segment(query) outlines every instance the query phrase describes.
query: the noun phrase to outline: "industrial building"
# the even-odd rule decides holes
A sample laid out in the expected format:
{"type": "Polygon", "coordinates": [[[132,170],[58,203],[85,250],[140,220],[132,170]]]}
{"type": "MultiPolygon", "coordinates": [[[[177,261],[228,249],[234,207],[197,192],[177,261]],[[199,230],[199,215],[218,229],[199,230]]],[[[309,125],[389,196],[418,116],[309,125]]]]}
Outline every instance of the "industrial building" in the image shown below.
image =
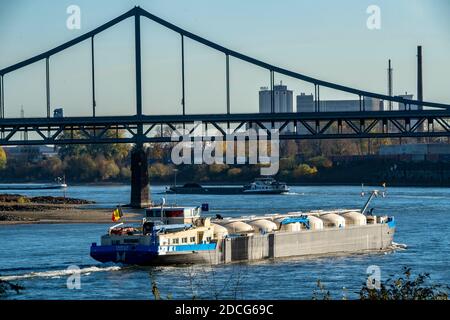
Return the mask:
{"type": "MultiPolygon", "coordinates": [[[[293,91],[288,89],[286,85],[283,85],[281,81],[279,85],[274,85],[273,89],[273,113],[288,113],[293,112],[293,91]]],[[[259,113],[272,113],[272,91],[266,87],[262,87],[259,93],[259,113]]]]}
{"type": "MultiPolygon", "coordinates": [[[[273,86],[273,91],[266,87],[262,87],[259,93],[259,113],[293,113],[293,91],[288,89],[286,85],[283,85],[281,81],[280,84],[273,86]]],[[[288,124],[283,130],[285,132],[293,132],[294,129],[292,124],[288,124]]],[[[265,128],[270,128],[272,127],[271,123],[264,123],[265,128]]],[[[275,129],[279,129],[282,124],[276,123],[274,126],[275,129]]]]}
{"type": "Polygon", "coordinates": [[[318,111],[323,112],[355,112],[360,111],[362,107],[367,111],[379,111],[384,110],[383,101],[378,99],[369,97],[365,97],[363,101],[357,100],[320,100],[320,102],[317,111],[316,104],[313,94],[308,94],[302,93],[296,97],[296,112],[314,112],[318,111]]]}
{"type": "Polygon", "coordinates": [[[424,143],[422,144],[413,144],[391,145],[384,145],[380,146],[379,153],[380,156],[391,157],[389,156],[398,157],[400,156],[406,159],[413,161],[440,161],[438,160],[447,161],[450,159],[450,144],[438,143],[424,143]]]}

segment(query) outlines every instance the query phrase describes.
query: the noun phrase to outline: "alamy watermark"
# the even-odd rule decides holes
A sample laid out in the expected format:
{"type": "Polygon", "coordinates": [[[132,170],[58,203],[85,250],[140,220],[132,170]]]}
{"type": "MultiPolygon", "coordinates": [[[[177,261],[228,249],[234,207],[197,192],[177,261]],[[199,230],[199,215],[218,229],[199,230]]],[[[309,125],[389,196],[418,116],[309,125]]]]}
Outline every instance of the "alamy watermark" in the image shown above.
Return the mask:
{"type": "Polygon", "coordinates": [[[67,17],[66,24],[67,29],[72,30],[77,30],[81,29],[81,10],[79,6],[77,5],[71,5],[67,7],[66,12],[66,13],[70,15],[67,17]]]}
{"type": "Polygon", "coordinates": [[[367,279],[366,284],[368,289],[373,289],[380,290],[381,288],[381,270],[379,266],[375,265],[371,265],[367,267],[366,272],[369,275],[367,279]]]}
{"type": "Polygon", "coordinates": [[[371,5],[367,7],[366,12],[369,16],[366,21],[366,25],[369,30],[380,30],[381,28],[381,9],[379,6],[375,5],[371,5]]]}
{"type": "Polygon", "coordinates": [[[178,143],[172,148],[171,157],[172,162],[177,165],[184,164],[262,164],[260,171],[261,175],[275,175],[279,169],[279,133],[278,129],[272,129],[268,130],[249,128],[245,130],[236,131],[232,129],[226,129],[221,131],[215,128],[211,128],[205,129],[203,122],[195,122],[192,130],[184,129],[178,129],[172,132],[171,140],[178,143]]]}
{"type": "Polygon", "coordinates": [[[66,282],[67,289],[72,290],[77,289],[77,290],[81,289],[81,271],[79,267],[75,265],[72,265],[67,268],[67,270],[70,274],[66,282]]]}

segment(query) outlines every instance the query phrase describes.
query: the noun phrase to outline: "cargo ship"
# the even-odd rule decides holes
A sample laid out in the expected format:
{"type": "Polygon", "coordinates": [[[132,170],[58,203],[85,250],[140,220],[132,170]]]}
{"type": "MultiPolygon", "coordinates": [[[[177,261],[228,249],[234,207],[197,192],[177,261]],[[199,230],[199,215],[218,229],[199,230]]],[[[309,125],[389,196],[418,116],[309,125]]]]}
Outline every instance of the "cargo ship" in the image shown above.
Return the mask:
{"type": "Polygon", "coordinates": [[[395,229],[395,221],[393,216],[377,216],[366,213],[369,203],[379,193],[376,189],[371,194],[363,209],[322,210],[303,212],[292,212],[284,214],[269,214],[258,216],[245,216],[237,218],[209,217],[202,217],[202,207],[156,206],[147,208],[141,226],[137,227],[120,224],[111,227],[106,234],[102,236],[100,244],[92,243],[90,251],[91,257],[101,262],[109,262],[142,265],[190,264],[194,263],[216,264],[313,255],[345,254],[389,250],[393,244],[395,229]]]}
{"type": "Polygon", "coordinates": [[[197,183],[188,183],[182,186],[171,186],[166,189],[166,193],[187,194],[209,194],[220,195],[243,194],[280,194],[289,192],[289,187],[283,182],[279,182],[274,179],[269,177],[257,178],[252,183],[242,186],[202,186],[197,183]]]}

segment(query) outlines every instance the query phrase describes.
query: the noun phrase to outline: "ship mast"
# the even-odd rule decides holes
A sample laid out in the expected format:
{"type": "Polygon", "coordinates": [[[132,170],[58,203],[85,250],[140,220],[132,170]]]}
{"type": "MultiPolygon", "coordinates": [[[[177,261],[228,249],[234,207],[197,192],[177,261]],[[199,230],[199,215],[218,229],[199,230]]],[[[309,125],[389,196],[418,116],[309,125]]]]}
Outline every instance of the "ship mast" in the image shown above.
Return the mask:
{"type": "MultiPolygon", "coordinates": [[[[381,193],[382,198],[386,196],[386,192],[385,190],[381,192],[378,190],[373,190],[370,195],[364,206],[361,211],[362,214],[366,214],[365,213],[370,203],[374,197],[378,197],[381,193]]],[[[361,194],[363,197],[364,193],[364,192],[362,192],[361,194]]]]}

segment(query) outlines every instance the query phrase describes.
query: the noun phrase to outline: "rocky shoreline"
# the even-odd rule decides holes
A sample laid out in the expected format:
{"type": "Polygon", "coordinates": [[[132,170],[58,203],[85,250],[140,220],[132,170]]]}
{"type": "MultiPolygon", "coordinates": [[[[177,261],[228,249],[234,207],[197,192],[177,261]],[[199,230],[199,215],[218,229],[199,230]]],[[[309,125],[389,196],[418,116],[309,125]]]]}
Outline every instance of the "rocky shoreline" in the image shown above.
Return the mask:
{"type": "Polygon", "coordinates": [[[0,203],[5,202],[31,203],[48,204],[91,204],[95,203],[94,201],[65,197],[42,196],[30,197],[18,194],[0,194],[0,203]]]}
{"type": "Polygon", "coordinates": [[[37,212],[49,210],[56,210],[65,209],[79,205],[93,204],[96,202],[87,200],[64,197],[41,196],[33,197],[29,197],[18,194],[0,194],[0,213],[5,212],[28,211],[37,212]]]}
{"type": "Polygon", "coordinates": [[[0,213],[0,222],[9,221],[7,222],[18,221],[36,221],[36,219],[26,217],[22,217],[14,215],[1,212],[0,213]]]}
{"type": "MultiPolygon", "coordinates": [[[[36,212],[30,211],[2,212],[0,210],[0,226],[5,225],[30,224],[45,224],[78,223],[103,223],[107,224],[118,223],[116,222],[112,222],[112,213],[113,209],[98,209],[76,208],[68,208],[61,210],[48,210],[36,212]]],[[[141,214],[129,212],[124,212],[124,215],[119,222],[129,223],[134,222],[139,222],[143,219],[141,214]]]]}

